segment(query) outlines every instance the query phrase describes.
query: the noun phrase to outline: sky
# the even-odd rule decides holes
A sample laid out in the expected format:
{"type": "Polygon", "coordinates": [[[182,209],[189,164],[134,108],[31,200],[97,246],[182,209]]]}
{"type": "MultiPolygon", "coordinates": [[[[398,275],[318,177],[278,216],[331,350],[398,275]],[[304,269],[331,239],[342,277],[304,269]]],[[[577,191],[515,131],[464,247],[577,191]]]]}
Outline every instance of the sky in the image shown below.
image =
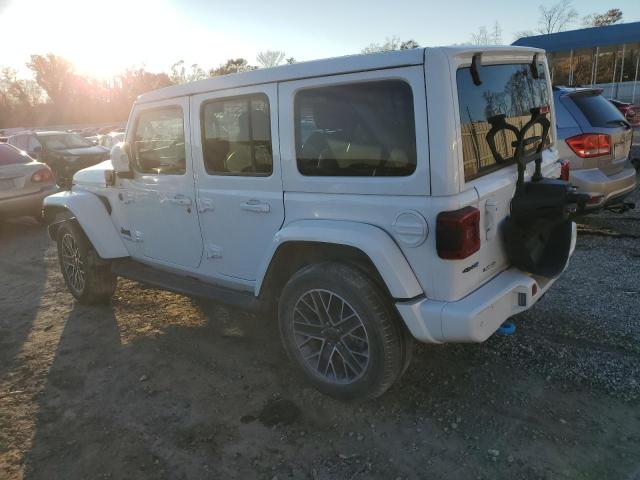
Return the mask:
{"type": "MultiPolygon", "coordinates": [[[[536,28],[540,4],[551,5],[555,0],[535,0],[528,2],[509,0],[451,0],[435,2],[427,0],[381,0],[375,1],[321,0],[226,0],[0,0],[0,66],[11,66],[24,75],[30,54],[54,53],[74,62],[77,72],[97,77],[109,77],[128,67],[143,65],[151,71],[167,71],[174,62],[183,59],[187,65],[197,63],[206,69],[217,66],[228,58],[244,57],[254,64],[257,52],[268,49],[282,51],[300,61],[358,53],[371,42],[384,42],[386,37],[397,36],[403,40],[412,38],[425,47],[468,42],[472,33],[482,26],[490,28],[497,20],[502,28],[503,43],[512,43],[514,32],[536,28]]],[[[640,21],[640,0],[617,0],[611,4],[593,0],[574,1],[574,7],[581,16],[614,8],[622,8],[625,22],[640,21]]]]}

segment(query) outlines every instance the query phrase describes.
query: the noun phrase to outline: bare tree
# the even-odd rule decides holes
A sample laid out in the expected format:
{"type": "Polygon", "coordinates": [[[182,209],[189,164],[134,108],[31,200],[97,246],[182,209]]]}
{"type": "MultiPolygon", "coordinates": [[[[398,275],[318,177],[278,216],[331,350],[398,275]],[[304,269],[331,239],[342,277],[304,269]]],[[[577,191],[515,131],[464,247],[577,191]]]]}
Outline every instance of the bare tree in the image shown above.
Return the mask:
{"type": "Polygon", "coordinates": [[[606,12],[602,14],[595,14],[588,15],[583,18],[583,25],[590,27],[598,27],[610,25],[617,23],[621,21],[623,17],[623,12],[617,8],[613,8],[615,9],[610,9],[606,12]]]}
{"type": "Polygon", "coordinates": [[[502,30],[499,23],[496,21],[490,32],[484,25],[478,28],[477,32],[471,33],[470,42],[475,45],[481,46],[486,45],[498,45],[502,43],[502,30]]]}
{"type": "Polygon", "coordinates": [[[370,44],[364,48],[361,52],[365,54],[382,52],[398,50],[404,50],[408,49],[419,48],[420,45],[415,40],[411,39],[403,41],[395,35],[391,37],[387,37],[383,43],[379,43],[375,42],[370,44]]]}
{"type": "Polygon", "coordinates": [[[224,64],[220,64],[219,67],[210,70],[208,73],[210,77],[216,76],[255,70],[257,67],[250,65],[246,59],[242,58],[238,58],[234,59],[228,59],[224,64]]]}
{"type": "Polygon", "coordinates": [[[534,36],[539,34],[536,31],[532,30],[523,30],[519,31],[515,31],[513,35],[513,39],[514,41],[519,39],[534,36]]]}
{"type": "Polygon", "coordinates": [[[538,31],[542,34],[550,34],[566,30],[578,17],[578,12],[574,9],[570,0],[561,0],[561,1],[549,7],[543,5],[539,6],[540,12],[539,26],[538,31]]]}
{"type": "Polygon", "coordinates": [[[261,52],[256,56],[256,60],[261,66],[265,68],[269,68],[274,67],[280,65],[285,58],[285,52],[276,50],[267,50],[261,52]]]}
{"type": "Polygon", "coordinates": [[[184,60],[180,60],[171,66],[171,72],[169,76],[170,79],[173,84],[182,84],[207,78],[207,73],[197,64],[191,64],[191,71],[187,71],[184,64],[184,60]]]}

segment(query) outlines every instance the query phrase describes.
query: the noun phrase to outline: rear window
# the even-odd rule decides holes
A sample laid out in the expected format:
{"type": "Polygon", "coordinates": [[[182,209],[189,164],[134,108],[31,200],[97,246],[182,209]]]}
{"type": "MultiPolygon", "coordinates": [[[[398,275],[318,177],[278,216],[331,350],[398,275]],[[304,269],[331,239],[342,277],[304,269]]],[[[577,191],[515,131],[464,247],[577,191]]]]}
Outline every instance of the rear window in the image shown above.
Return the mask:
{"type": "Polygon", "coordinates": [[[10,145],[4,144],[0,144],[0,166],[8,165],[13,164],[24,164],[29,163],[33,160],[30,157],[24,154],[19,150],[15,148],[10,145]]]}
{"type": "Polygon", "coordinates": [[[404,176],[412,174],[416,167],[416,140],[412,90],[408,84],[400,80],[386,80],[307,89],[296,94],[294,102],[297,163],[300,174],[312,176],[404,176]]]}
{"type": "Polygon", "coordinates": [[[626,120],[615,106],[600,94],[589,94],[587,95],[573,95],[571,98],[585,116],[591,125],[595,127],[614,127],[621,122],[626,120]]]}
{"type": "MultiPolygon", "coordinates": [[[[491,117],[502,114],[506,116],[506,122],[521,129],[531,118],[530,108],[550,105],[549,96],[549,87],[543,64],[539,64],[538,69],[539,74],[537,79],[532,76],[530,64],[483,65],[480,71],[481,85],[475,86],[469,67],[457,69],[457,83],[463,154],[465,180],[468,181],[500,168],[513,162],[515,134],[508,131],[499,132],[495,140],[497,151],[505,161],[501,164],[494,156],[487,141],[487,134],[492,127],[488,121],[491,117]]],[[[529,131],[529,137],[541,135],[542,128],[538,124],[529,131]]]]}

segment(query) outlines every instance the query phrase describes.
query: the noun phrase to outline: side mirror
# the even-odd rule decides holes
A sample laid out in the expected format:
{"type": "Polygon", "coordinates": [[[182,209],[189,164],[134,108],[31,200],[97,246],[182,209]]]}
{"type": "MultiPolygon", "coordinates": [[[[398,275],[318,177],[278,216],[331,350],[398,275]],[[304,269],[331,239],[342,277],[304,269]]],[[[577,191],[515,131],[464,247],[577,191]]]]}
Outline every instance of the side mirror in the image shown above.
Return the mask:
{"type": "Polygon", "coordinates": [[[42,150],[42,147],[40,146],[35,146],[32,151],[29,152],[29,155],[35,159],[37,159],[39,156],[42,150]]]}
{"type": "Polygon", "coordinates": [[[120,142],[111,149],[111,162],[118,177],[123,178],[133,178],[133,173],[130,162],[128,144],[124,142],[120,142]]]}

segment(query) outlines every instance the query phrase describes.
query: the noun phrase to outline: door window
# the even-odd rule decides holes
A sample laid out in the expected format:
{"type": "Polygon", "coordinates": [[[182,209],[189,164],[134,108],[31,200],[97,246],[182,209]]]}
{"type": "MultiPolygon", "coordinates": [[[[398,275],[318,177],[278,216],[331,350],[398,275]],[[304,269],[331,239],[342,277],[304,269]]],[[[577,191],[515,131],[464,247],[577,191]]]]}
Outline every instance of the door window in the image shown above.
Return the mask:
{"type": "Polygon", "coordinates": [[[203,155],[205,168],[208,173],[214,175],[233,175],[266,176],[271,175],[273,168],[269,105],[268,99],[264,93],[211,101],[204,104],[201,113],[203,137],[203,155]]]}
{"type": "Polygon", "coordinates": [[[140,173],[165,174],[180,175],[186,173],[186,160],[183,113],[181,107],[165,107],[141,112],[138,117],[134,137],[132,153],[134,166],[140,173]]]}
{"type": "Polygon", "coordinates": [[[340,85],[303,90],[296,94],[294,102],[295,120],[295,139],[298,170],[304,175],[315,176],[407,176],[415,171],[417,160],[413,95],[410,85],[400,80],[385,80],[340,85]]]}

